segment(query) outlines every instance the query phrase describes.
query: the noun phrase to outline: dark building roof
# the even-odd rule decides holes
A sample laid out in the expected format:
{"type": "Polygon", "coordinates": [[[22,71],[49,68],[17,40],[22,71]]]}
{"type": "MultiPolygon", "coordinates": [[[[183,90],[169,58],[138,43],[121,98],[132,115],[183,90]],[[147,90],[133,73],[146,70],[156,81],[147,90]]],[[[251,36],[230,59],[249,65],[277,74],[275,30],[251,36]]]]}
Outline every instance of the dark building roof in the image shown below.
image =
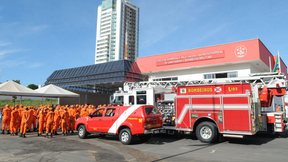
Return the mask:
{"type": "Polygon", "coordinates": [[[121,60],[117,61],[91,65],[73,68],[58,70],[54,71],[47,79],[44,85],[53,84],[68,89],[73,90],[84,91],[85,87],[90,92],[98,92],[101,88],[101,91],[115,91],[118,87],[122,87],[125,81],[132,82],[136,82],[143,81],[144,76],[141,75],[141,72],[136,62],[134,62],[127,60],[121,60]]]}

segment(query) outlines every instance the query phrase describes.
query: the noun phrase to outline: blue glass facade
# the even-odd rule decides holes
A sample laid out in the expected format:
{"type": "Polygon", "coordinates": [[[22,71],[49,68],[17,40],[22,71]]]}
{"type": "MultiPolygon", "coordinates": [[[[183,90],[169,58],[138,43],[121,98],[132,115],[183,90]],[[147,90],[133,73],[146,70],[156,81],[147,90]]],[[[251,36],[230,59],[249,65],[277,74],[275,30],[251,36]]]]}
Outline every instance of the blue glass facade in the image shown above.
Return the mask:
{"type": "Polygon", "coordinates": [[[90,90],[110,87],[106,90],[112,93],[120,87],[118,86],[123,86],[124,81],[137,81],[135,82],[143,81],[143,77],[139,68],[136,63],[128,60],[120,60],[116,61],[99,64],[97,64],[86,66],[73,68],[54,71],[47,79],[44,85],[52,84],[69,89],[68,87],[75,87],[69,90],[73,90],[77,87],[81,89],[81,87],[86,86],[91,87],[90,90]]]}

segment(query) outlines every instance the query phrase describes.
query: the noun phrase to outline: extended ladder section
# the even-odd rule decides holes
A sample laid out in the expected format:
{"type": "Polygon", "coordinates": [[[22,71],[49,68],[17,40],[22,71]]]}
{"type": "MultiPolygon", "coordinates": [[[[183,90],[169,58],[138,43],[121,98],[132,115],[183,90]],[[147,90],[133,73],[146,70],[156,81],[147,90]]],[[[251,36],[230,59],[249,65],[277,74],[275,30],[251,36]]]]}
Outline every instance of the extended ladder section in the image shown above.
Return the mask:
{"type": "Polygon", "coordinates": [[[198,85],[214,84],[237,83],[251,83],[254,85],[259,85],[258,89],[266,85],[268,89],[269,88],[283,87],[287,87],[287,83],[286,76],[282,73],[253,73],[255,74],[250,74],[250,77],[242,78],[230,78],[210,79],[195,80],[183,81],[153,81],[133,82],[125,82],[123,86],[125,92],[126,91],[130,91],[136,88],[147,88],[160,87],[165,89],[170,88],[172,91],[173,87],[181,86],[198,85]]]}

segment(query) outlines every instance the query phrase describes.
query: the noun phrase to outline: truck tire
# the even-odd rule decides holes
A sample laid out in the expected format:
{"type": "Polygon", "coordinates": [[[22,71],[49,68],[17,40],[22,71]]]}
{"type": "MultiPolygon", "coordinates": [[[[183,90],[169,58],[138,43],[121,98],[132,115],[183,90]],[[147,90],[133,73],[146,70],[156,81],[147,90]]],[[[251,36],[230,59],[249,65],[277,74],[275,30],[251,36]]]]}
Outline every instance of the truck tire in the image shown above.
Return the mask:
{"type": "Polygon", "coordinates": [[[132,135],[130,129],[126,128],[124,129],[122,129],[119,134],[119,140],[120,140],[122,144],[127,145],[129,145],[131,143],[132,139],[132,135]]]}
{"type": "Polygon", "coordinates": [[[142,134],[138,135],[139,139],[143,142],[147,142],[151,137],[151,135],[150,134],[146,135],[145,134],[142,134]]]}
{"type": "Polygon", "coordinates": [[[85,125],[80,125],[82,126],[79,126],[78,130],[78,134],[79,138],[83,139],[87,138],[88,133],[87,133],[85,125]]]}
{"type": "Polygon", "coordinates": [[[216,142],[216,141],[218,138],[218,133],[217,128],[215,124],[210,122],[203,122],[199,124],[196,129],[196,135],[199,140],[204,143],[211,143],[216,142]]]}

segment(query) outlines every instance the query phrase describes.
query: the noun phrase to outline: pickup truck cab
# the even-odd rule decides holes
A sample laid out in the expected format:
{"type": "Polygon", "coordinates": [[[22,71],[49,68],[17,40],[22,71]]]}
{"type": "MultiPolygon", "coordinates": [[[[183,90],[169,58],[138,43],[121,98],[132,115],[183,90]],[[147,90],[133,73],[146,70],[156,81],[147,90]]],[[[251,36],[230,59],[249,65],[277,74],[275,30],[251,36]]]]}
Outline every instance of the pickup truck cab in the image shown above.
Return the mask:
{"type": "Polygon", "coordinates": [[[106,134],[119,135],[119,139],[122,143],[126,145],[131,143],[132,137],[133,135],[137,135],[143,142],[148,141],[153,133],[159,133],[159,130],[163,128],[163,123],[162,116],[158,109],[152,105],[134,105],[132,106],[119,106],[103,107],[99,108],[88,116],[80,118],[76,121],[75,125],[75,129],[78,130],[78,136],[82,139],[86,138],[88,134],[100,134],[104,135],[106,134]]]}

